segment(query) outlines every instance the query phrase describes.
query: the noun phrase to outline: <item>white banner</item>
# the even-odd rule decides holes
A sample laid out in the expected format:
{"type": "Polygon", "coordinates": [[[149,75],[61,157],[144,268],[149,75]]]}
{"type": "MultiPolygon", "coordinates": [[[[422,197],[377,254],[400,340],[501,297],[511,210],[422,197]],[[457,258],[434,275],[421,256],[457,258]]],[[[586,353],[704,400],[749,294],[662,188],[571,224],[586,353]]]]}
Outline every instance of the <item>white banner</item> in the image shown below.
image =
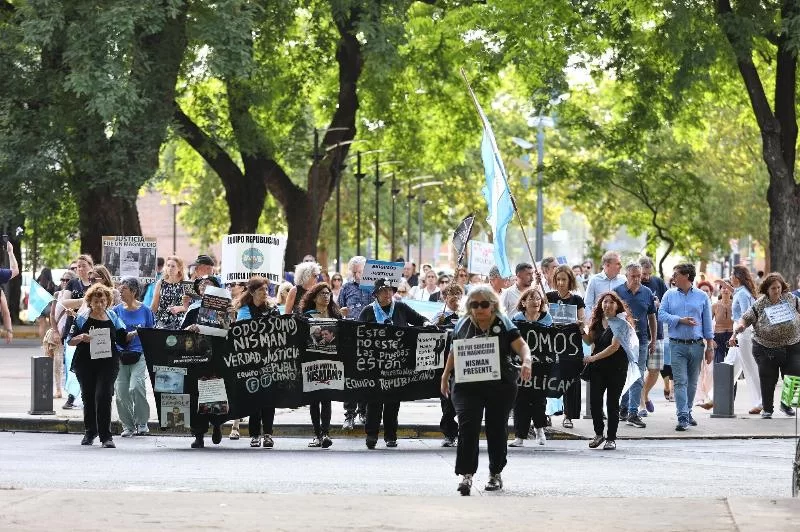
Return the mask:
{"type": "Polygon", "coordinates": [[[497,336],[479,337],[453,341],[455,370],[455,383],[461,383],[498,380],[501,378],[499,350],[499,341],[497,336]]]}
{"type": "Polygon", "coordinates": [[[472,240],[469,242],[468,263],[468,269],[469,273],[475,273],[483,275],[488,275],[491,269],[495,265],[494,254],[494,244],[472,240]]]}
{"type": "Polygon", "coordinates": [[[111,272],[113,282],[119,282],[125,277],[136,277],[143,283],[154,282],[156,278],[157,246],[155,237],[131,236],[102,236],[102,263],[111,272]]]}
{"type": "Polygon", "coordinates": [[[391,287],[398,287],[403,278],[403,272],[404,262],[394,262],[371,260],[367,260],[362,273],[360,285],[361,290],[372,289],[376,281],[380,279],[387,279],[391,287]]]}
{"type": "Polygon", "coordinates": [[[281,235],[234,234],[224,236],[222,243],[222,281],[226,284],[230,283],[247,282],[252,276],[261,276],[266,278],[272,283],[279,283],[283,280],[284,267],[283,262],[286,245],[286,237],[281,235]]]}

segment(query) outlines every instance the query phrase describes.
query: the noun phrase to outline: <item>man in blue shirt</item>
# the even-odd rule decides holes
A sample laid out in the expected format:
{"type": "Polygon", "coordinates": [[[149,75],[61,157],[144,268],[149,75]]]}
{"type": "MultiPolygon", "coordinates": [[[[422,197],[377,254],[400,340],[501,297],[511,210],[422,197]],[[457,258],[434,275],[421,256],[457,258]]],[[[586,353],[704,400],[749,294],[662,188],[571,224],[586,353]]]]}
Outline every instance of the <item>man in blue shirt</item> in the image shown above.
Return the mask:
{"type": "MultiPolygon", "coordinates": [[[[657,333],[655,351],[648,356],[647,365],[647,374],[644,379],[642,398],[646,409],[640,412],[640,417],[654,411],[654,404],[649,398],[649,393],[657,382],[665,365],[664,336],[663,323],[658,319],[657,324],[657,333]]],[[[654,265],[651,257],[643,256],[638,259],[642,269],[642,285],[650,289],[653,293],[656,310],[658,310],[661,301],[668,288],[665,283],[660,277],[653,275],[654,265]]],[[[665,398],[668,398],[671,392],[668,386],[671,378],[671,372],[669,378],[665,378],[665,398]]]]}
{"type": "Polygon", "coordinates": [[[615,288],[625,283],[625,276],[620,274],[622,265],[619,252],[613,251],[607,251],[602,258],[602,271],[589,279],[584,299],[586,307],[587,316],[590,316],[599,298],[603,293],[611,291],[615,288]]]}
{"type": "Polygon", "coordinates": [[[626,412],[627,425],[645,429],[646,425],[639,416],[639,406],[642,398],[643,378],[646,368],[648,354],[654,353],[656,342],[656,311],[652,291],[641,284],[642,276],[642,268],[638,262],[631,262],[626,267],[626,283],[613,289],[628,306],[636,325],[636,329],[639,342],[639,357],[637,362],[641,375],[631,386],[629,390],[621,399],[620,418],[626,412]]]}
{"type": "Polygon", "coordinates": [[[672,279],[676,287],[666,291],[657,316],[668,325],[677,415],[678,419],[676,431],[685,431],[688,427],[697,425],[691,414],[701,364],[705,355],[705,362],[710,364],[714,357],[712,323],[710,301],[704,292],[694,287],[693,282],[696,274],[694,264],[684,263],[674,267],[672,279]]]}

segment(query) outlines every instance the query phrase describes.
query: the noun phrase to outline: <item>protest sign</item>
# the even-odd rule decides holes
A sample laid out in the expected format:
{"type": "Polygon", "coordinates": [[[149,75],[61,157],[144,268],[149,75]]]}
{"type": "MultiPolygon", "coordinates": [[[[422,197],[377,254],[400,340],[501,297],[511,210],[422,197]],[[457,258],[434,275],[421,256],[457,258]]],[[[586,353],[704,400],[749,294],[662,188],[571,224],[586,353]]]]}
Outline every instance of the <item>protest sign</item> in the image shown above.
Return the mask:
{"type": "Polygon", "coordinates": [[[103,327],[91,329],[89,334],[90,338],[90,359],[112,358],[111,329],[103,327]]]}
{"type": "Polygon", "coordinates": [[[135,277],[144,283],[156,282],[157,245],[155,237],[133,236],[102,236],[102,262],[111,273],[113,282],[119,282],[125,277],[135,277]]]}
{"type": "Polygon", "coordinates": [[[247,282],[252,276],[263,276],[273,283],[281,283],[283,273],[283,259],[286,246],[286,237],[282,235],[234,234],[224,236],[222,243],[222,281],[226,284],[230,283],[247,282]]]}
{"type": "Polygon", "coordinates": [[[372,290],[376,281],[380,279],[387,279],[390,286],[394,287],[398,287],[403,278],[403,272],[404,262],[394,262],[371,260],[367,260],[361,276],[360,288],[363,290],[372,290]]]}
{"type": "Polygon", "coordinates": [[[469,242],[468,269],[469,273],[475,273],[488,276],[491,269],[495,264],[494,253],[494,244],[472,240],[469,242]]]}
{"type": "Polygon", "coordinates": [[[497,380],[501,379],[501,373],[499,353],[499,341],[497,336],[481,337],[453,341],[454,355],[454,370],[456,383],[464,383],[497,380]]]}
{"type": "Polygon", "coordinates": [[[230,325],[230,317],[228,314],[228,309],[231,303],[230,293],[225,289],[211,286],[207,286],[202,297],[196,323],[200,333],[208,335],[219,336],[226,336],[230,325]]]}
{"type": "Polygon", "coordinates": [[[557,302],[559,303],[550,303],[549,306],[551,316],[555,324],[564,324],[577,323],[577,305],[570,305],[557,302]]]}
{"type": "Polygon", "coordinates": [[[519,386],[530,387],[543,392],[548,397],[560,397],[573,385],[579,382],[579,377],[583,367],[583,347],[580,331],[576,324],[553,326],[544,326],[536,323],[526,322],[515,322],[519,329],[522,337],[530,348],[532,360],[532,379],[527,382],[518,381],[519,386]]]}
{"type": "Polygon", "coordinates": [[[161,393],[160,422],[160,426],[164,428],[181,429],[190,427],[191,421],[190,398],[189,394],[181,394],[161,393]]]}

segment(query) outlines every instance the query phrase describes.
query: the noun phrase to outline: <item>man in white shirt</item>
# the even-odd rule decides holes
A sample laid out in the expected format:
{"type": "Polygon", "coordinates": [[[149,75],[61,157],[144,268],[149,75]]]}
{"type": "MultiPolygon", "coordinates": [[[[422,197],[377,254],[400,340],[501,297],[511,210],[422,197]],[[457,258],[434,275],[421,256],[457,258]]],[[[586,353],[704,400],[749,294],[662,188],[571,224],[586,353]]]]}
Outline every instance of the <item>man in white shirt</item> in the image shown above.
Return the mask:
{"type": "Polygon", "coordinates": [[[516,283],[503,291],[501,298],[501,305],[506,314],[510,316],[516,313],[516,307],[522,293],[532,286],[534,272],[533,267],[530,263],[519,263],[516,267],[516,283]]]}
{"type": "Polygon", "coordinates": [[[622,267],[620,255],[617,251],[607,251],[602,258],[602,271],[591,277],[587,286],[585,300],[587,315],[590,315],[595,305],[599,298],[603,293],[612,291],[618,286],[623,285],[626,281],[626,277],[620,273],[622,267]]]}
{"type": "Polygon", "coordinates": [[[555,285],[554,278],[555,270],[559,265],[555,257],[549,256],[551,257],[545,257],[541,262],[542,284],[542,288],[545,294],[553,290],[555,285]]]}

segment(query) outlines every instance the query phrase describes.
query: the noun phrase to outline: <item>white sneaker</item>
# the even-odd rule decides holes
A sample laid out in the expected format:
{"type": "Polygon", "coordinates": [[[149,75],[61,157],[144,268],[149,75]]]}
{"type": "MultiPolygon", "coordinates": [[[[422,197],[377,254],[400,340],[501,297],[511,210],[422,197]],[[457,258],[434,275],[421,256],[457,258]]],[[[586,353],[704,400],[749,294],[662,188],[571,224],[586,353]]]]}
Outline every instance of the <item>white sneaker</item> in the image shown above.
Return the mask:
{"type": "Polygon", "coordinates": [[[536,431],[536,440],[538,444],[544,446],[546,443],[546,438],[544,430],[544,428],[537,428],[536,431]]]}
{"type": "Polygon", "coordinates": [[[138,425],[136,431],[136,435],[144,436],[149,434],[149,428],[147,424],[141,424],[143,425],[138,425]]]}
{"type": "Polygon", "coordinates": [[[136,432],[132,429],[128,429],[126,428],[120,433],[121,437],[125,438],[133,436],[135,433],[136,432]]]}
{"type": "Polygon", "coordinates": [[[509,447],[523,447],[524,445],[524,440],[520,438],[516,438],[513,442],[509,443],[509,447]]]}

